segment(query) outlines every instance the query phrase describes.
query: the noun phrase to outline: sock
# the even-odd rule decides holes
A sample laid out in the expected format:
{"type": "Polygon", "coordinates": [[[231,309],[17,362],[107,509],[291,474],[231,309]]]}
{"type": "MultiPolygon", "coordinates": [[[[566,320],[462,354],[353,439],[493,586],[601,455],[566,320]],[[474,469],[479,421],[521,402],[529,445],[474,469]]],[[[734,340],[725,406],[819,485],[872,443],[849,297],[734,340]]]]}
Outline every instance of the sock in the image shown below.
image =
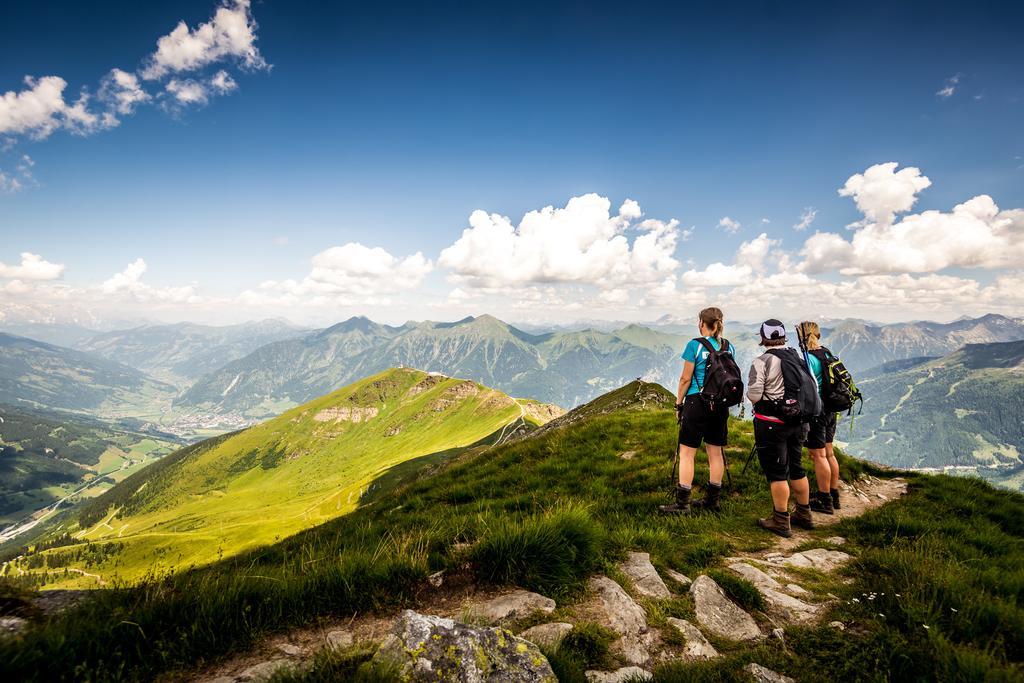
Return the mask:
{"type": "Polygon", "coordinates": [[[782,511],[774,510],[775,514],[786,517],[790,517],[790,514],[787,509],[787,511],[782,511]]]}
{"type": "Polygon", "coordinates": [[[796,507],[801,510],[804,511],[811,509],[810,508],[809,502],[808,504],[802,504],[796,503],[796,507]]]}
{"type": "Polygon", "coordinates": [[[689,491],[691,490],[691,486],[690,485],[686,485],[678,484],[677,486],[682,489],[689,491]]]}
{"type": "Polygon", "coordinates": [[[834,488],[830,490],[830,495],[832,496],[836,496],[839,494],[839,490],[834,488]]]}
{"type": "Polygon", "coordinates": [[[708,483],[708,487],[711,488],[716,488],[720,489],[722,486],[721,482],[713,482],[709,481],[708,483]]]}

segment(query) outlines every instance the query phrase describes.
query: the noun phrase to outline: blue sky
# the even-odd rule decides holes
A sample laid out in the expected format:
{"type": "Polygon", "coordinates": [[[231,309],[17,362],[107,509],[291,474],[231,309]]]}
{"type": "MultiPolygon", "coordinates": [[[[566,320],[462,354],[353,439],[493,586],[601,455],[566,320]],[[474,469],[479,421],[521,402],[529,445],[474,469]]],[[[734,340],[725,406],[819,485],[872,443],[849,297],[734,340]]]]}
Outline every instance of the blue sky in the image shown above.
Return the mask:
{"type": "MultiPolygon", "coordinates": [[[[708,300],[752,315],[767,303],[816,313],[890,318],[955,317],[966,305],[1021,314],[1024,300],[1007,299],[1023,264],[1001,248],[1024,232],[1024,219],[1005,212],[1024,205],[1024,66],[1018,34],[1024,10],[1007,2],[966,6],[880,3],[838,7],[817,3],[734,3],[728,8],[673,4],[511,3],[324,7],[323,3],[270,1],[224,7],[244,17],[265,68],[229,51],[193,67],[169,60],[158,78],[142,78],[160,39],[184,21],[189,32],[210,21],[219,4],[203,2],[31,5],[7,8],[0,32],[0,96],[30,90],[23,77],[60,76],[68,106],[87,88],[87,110],[101,117],[100,82],[113,67],[137,74],[148,99],[117,115],[119,124],[77,131],[6,128],[0,108],[0,174],[0,264],[0,304],[9,316],[88,310],[98,315],[218,321],[278,314],[317,323],[361,312],[384,321],[489,311],[514,319],[653,318],[663,313],[689,313],[708,300]],[[679,265],[639,265],[627,274],[584,250],[581,266],[525,263],[558,240],[518,241],[507,268],[479,246],[446,260],[439,255],[459,239],[474,209],[508,216],[515,227],[525,213],[590,193],[609,199],[611,222],[626,198],[639,202],[644,218],[679,221],[672,254],[679,265]],[[816,229],[857,243],[847,225],[865,219],[854,198],[836,193],[850,177],[885,161],[916,169],[931,182],[851,253],[812,269],[802,249],[816,229]],[[870,264],[870,250],[884,244],[902,220],[928,210],[944,212],[945,254],[912,254],[922,231],[900,236],[902,253],[880,270],[870,264]],[[988,195],[1003,213],[963,226],[950,211],[977,195],[988,195]],[[350,243],[383,249],[394,261],[360,273],[361,251],[337,252],[310,266],[315,256],[350,243]],[[171,79],[205,84],[206,104],[178,103],[167,88],[171,79]],[[755,262],[736,258],[737,250],[764,232],[771,243],[755,262]],[[839,286],[851,295],[824,310],[808,301],[839,286]],[[237,87],[215,96],[210,81],[222,69],[237,87]],[[961,233],[988,232],[967,245],[972,257],[956,257],[961,233]],[[25,252],[63,270],[22,268],[25,252]],[[141,257],[145,272],[109,282],[141,257]],[[780,270],[803,275],[800,282],[765,281],[780,270]],[[793,230],[808,206],[816,212],[808,230],[793,230]],[[473,264],[494,262],[495,276],[482,277],[473,264]],[[717,227],[725,216],[742,226],[734,232],[717,227]],[[719,282],[708,265],[734,269],[719,282]],[[765,295],[763,301],[736,284],[741,280],[765,295]],[[418,251],[429,266],[406,261],[418,251]]],[[[620,233],[629,243],[636,237],[638,218],[620,233]]],[[[537,230],[573,230],[556,221],[537,230]]]]}

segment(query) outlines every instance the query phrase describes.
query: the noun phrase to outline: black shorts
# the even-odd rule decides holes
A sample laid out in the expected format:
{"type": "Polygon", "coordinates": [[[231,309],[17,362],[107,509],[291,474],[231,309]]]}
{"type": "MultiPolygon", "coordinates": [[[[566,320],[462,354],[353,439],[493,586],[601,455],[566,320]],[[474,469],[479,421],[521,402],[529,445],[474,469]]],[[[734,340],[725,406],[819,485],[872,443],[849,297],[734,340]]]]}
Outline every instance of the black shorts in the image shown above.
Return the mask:
{"type": "Polygon", "coordinates": [[[802,425],[786,425],[755,418],[754,423],[755,444],[761,468],[769,482],[796,480],[806,477],[806,473],[801,461],[802,457],[802,425]]]}
{"type": "Polygon", "coordinates": [[[699,448],[702,441],[713,446],[726,446],[728,438],[728,409],[722,409],[712,412],[699,394],[692,394],[685,397],[682,412],[682,419],[679,431],[678,444],[693,448],[699,448]]]}
{"type": "Polygon", "coordinates": [[[807,448],[812,449],[824,449],[828,443],[833,443],[837,425],[837,413],[827,413],[827,414],[813,418],[810,424],[810,429],[806,441],[807,448]]]}

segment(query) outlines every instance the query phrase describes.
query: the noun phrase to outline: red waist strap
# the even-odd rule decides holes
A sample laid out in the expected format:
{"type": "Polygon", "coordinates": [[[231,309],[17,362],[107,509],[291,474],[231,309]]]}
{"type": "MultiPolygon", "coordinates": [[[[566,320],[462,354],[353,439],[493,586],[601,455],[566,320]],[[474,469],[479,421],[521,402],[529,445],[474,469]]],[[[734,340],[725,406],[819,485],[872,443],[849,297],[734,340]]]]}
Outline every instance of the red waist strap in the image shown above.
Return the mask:
{"type": "Polygon", "coordinates": [[[768,416],[757,413],[754,413],[754,419],[760,419],[766,421],[780,424],[784,424],[783,420],[773,416],[768,416]]]}

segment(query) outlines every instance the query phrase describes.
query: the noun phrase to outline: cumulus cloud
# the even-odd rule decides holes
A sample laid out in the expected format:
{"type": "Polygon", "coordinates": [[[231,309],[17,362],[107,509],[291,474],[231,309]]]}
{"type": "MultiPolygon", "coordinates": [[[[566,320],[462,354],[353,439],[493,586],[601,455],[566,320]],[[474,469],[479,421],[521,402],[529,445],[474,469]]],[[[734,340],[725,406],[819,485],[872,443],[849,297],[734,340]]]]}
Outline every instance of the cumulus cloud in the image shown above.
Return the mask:
{"type": "Polygon", "coordinates": [[[886,224],[891,223],[896,213],[902,213],[910,210],[916,201],[916,194],[931,185],[931,181],[915,167],[906,167],[896,172],[898,162],[888,162],[872,166],[863,173],[855,174],[848,179],[843,187],[838,190],[839,195],[853,198],[858,208],[864,215],[867,222],[886,224]]]}
{"type": "Polygon", "coordinates": [[[54,280],[61,277],[65,269],[65,265],[48,262],[39,255],[24,251],[21,255],[21,262],[17,265],[10,265],[0,262],[0,278],[8,278],[20,280],[54,280]]]}
{"type": "Polygon", "coordinates": [[[113,275],[99,286],[99,291],[105,295],[120,295],[140,302],[167,303],[181,304],[188,303],[199,303],[202,299],[197,295],[194,286],[154,287],[144,282],[141,278],[147,270],[147,264],[143,258],[138,258],[127,266],[124,270],[113,275]]]}
{"type": "Polygon", "coordinates": [[[724,230],[729,233],[735,233],[742,227],[741,223],[727,216],[720,218],[717,227],[724,230]]]}
{"type": "Polygon", "coordinates": [[[805,207],[799,218],[799,221],[793,225],[793,229],[799,231],[803,231],[807,229],[815,219],[818,211],[813,207],[805,207]]]}
{"type": "Polygon", "coordinates": [[[26,88],[18,92],[8,90],[0,98],[0,135],[26,135],[37,140],[44,139],[58,129],[64,128],[78,134],[93,132],[102,126],[104,120],[88,110],[89,96],[83,92],[74,103],[69,104],[63,97],[67,82],[58,76],[48,76],[37,79],[26,76],[24,81],[26,88]]]}
{"type": "Polygon", "coordinates": [[[716,287],[737,286],[750,281],[755,274],[760,273],[766,269],[769,256],[772,250],[779,246],[779,241],[770,239],[766,233],[761,233],[755,239],[743,242],[737,250],[733,265],[719,262],[713,263],[702,270],[691,269],[683,273],[681,279],[684,286],[701,288],[716,287]]]}
{"type": "Polygon", "coordinates": [[[147,80],[157,79],[169,74],[192,71],[227,58],[238,59],[244,67],[255,69],[267,68],[267,64],[255,44],[257,27],[251,13],[249,0],[229,0],[219,7],[211,20],[191,30],[183,20],[171,32],[157,40],[157,50],[151,55],[141,73],[142,77],[147,80]]]}
{"type": "Polygon", "coordinates": [[[190,79],[179,80],[177,79],[171,79],[165,86],[166,92],[170,94],[177,103],[188,105],[194,104],[199,105],[206,104],[208,100],[208,93],[205,85],[197,81],[190,79]]]}
{"type": "Polygon", "coordinates": [[[114,68],[102,79],[98,97],[109,104],[113,111],[121,115],[131,115],[139,105],[150,100],[151,96],[143,90],[136,75],[118,68],[114,68]]]}
{"type": "Polygon", "coordinates": [[[817,233],[806,241],[801,252],[804,259],[800,269],[810,272],[837,270],[845,274],[915,273],[936,272],[953,267],[1003,268],[1024,262],[1024,209],[1001,210],[989,195],[980,195],[954,207],[951,212],[932,210],[907,215],[893,223],[895,213],[908,210],[916,199],[916,193],[931,183],[914,167],[895,173],[896,163],[874,166],[862,175],[853,176],[841,193],[854,198],[865,217],[849,241],[833,233],[817,233]]]}
{"type": "Polygon", "coordinates": [[[634,225],[630,222],[643,214],[636,201],[626,200],[616,215],[611,215],[611,201],[594,193],[571,198],[563,208],[547,207],[527,213],[516,226],[508,217],[479,210],[470,214],[469,225],[457,241],[442,251],[438,261],[439,265],[450,270],[452,282],[469,287],[511,287],[532,283],[590,283],[607,289],[645,283],[660,282],[678,266],[674,253],[679,236],[678,221],[644,220],[634,225]],[[631,245],[628,234],[638,232],[631,245]]]}
{"type": "Polygon", "coordinates": [[[958,73],[946,79],[942,87],[936,92],[936,96],[942,99],[947,99],[953,96],[962,77],[962,75],[958,73]]]}
{"type": "Polygon", "coordinates": [[[288,304],[320,306],[341,303],[390,304],[387,295],[414,289],[433,268],[433,264],[419,252],[403,258],[397,258],[381,247],[368,247],[358,243],[349,243],[329,248],[313,256],[311,272],[301,281],[290,279],[281,281],[271,280],[263,282],[257,290],[246,290],[239,298],[246,305],[277,305],[288,304]]]}
{"type": "Polygon", "coordinates": [[[226,70],[219,70],[210,80],[210,86],[216,91],[221,94],[225,94],[234,90],[238,87],[236,82],[226,70]]]}

